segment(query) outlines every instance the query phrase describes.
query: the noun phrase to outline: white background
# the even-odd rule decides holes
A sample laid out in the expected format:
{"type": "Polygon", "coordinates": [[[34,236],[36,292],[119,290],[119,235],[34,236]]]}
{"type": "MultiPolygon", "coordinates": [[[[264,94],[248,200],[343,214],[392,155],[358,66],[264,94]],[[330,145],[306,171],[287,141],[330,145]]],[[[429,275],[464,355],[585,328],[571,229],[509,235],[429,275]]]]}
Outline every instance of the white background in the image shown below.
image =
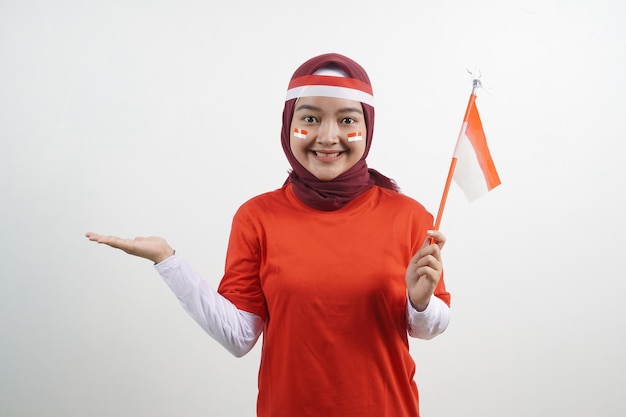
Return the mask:
{"type": "Polygon", "coordinates": [[[132,416],[254,416],[259,345],[244,359],[233,358],[187,317],[149,262],[85,240],[85,231],[125,236],[162,235],[215,287],[220,280],[231,217],[240,203],[257,194],[280,187],[289,168],[278,140],[284,94],[291,73],[305,60],[320,53],[337,52],[353,57],[369,71],[377,101],[376,131],[368,164],[398,181],[403,190],[435,214],[471,87],[470,70],[483,74],[477,104],[502,185],[471,205],[453,183],[441,228],[449,240],[444,252],[447,284],[453,296],[453,321],[445,334],[431,341],[412,341],[423,416],[625,416],[626,367],[624,201],[626,117],[626,3],[615,1],[518,0],[345,2],[341,1],[69,1],[0,0],[0,415],[9,417],[132,416]]]}

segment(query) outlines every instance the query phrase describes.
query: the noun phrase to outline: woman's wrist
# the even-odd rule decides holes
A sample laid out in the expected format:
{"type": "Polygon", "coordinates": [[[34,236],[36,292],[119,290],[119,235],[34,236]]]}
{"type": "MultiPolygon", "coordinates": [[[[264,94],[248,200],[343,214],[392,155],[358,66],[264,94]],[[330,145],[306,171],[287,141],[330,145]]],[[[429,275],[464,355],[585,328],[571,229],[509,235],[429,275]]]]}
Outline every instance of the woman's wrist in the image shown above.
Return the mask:
{"type": "Polygon", "coordinates": [[[409,296],[409,301],[412,307],[419,312],[422,312],[426,310],[429,304],[430,300],[430,298],[427,300],[419,300],[422,302],[414,302],[409,296]]]}
{"type": "Polygon", "coordinates": [[[155,265],[160,263],[167,259],[175,254],[175,250],[172,248],[168,246],[167,250],[166,250],[160,255],[154,258],[153,261],[155,265]]]}

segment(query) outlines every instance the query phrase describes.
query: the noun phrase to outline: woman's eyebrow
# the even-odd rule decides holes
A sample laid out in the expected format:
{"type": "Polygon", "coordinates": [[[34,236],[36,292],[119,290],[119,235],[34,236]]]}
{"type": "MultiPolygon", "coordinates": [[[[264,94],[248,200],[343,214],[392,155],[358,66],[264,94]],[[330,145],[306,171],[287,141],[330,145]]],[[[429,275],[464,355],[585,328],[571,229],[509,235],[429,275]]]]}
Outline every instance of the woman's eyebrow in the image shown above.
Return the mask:
{"type": "MultiPolygon", "coordinates": [[[[360,108],[354,107],[347,107],[339,109],[336,112],[337,114],[342,113],[356,113],[363,114],[362,110],[360,108]]],[[[303,104],[298,106],[297,106],[295,110],[294,111],[306,110],[317,111],[322,111],[322,108],[308,104],[303,104]]]]}
{"type": "Polygon", "coordinates": [[[362,110],[360,108],[354,107],[346,107],[338,110],[337,113],[356,113],[363,114],[362,110]]]}
{"type": "Polygon", "coordinates": [[[307,104],[303,104],[296,107],[295,111],[304,110],[321,111],[321,108],[311,105],[307,104]]]}

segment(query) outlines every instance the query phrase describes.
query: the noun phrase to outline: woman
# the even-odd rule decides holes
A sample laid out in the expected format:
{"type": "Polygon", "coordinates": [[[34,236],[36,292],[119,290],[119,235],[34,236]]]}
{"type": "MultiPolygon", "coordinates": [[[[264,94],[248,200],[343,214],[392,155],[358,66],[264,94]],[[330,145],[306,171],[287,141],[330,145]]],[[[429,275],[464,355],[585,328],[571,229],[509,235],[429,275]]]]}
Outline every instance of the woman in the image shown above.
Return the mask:
{"type": "Polygon", "coordinates": [[[326,54],[310,59],[296,70],[290,82],[283,112],[282,145],[292,169],[282,188],[255,197],[243,204],[234,216],[227,252],[225,272],[216,293],[160,237],[125,239],[88,233],[87,238],[151,260],[189,314],[216,340],[238,357],[250,351],[263,331],[257,411],[259,417],[347,416],[419,416],[418,393],[414,380],[415,364],[409,352],[408,335],[428,339],[442,333],[448,325],[450,294],[445,290],[440,251],[446,240],[440,232],[431,230],[433,219],[420,203],[400,193],[392,180],[367,166],[366,160],[373,138],[374,112],[371,84],[365,70],[353,60],[338,54],[326,54]]]}

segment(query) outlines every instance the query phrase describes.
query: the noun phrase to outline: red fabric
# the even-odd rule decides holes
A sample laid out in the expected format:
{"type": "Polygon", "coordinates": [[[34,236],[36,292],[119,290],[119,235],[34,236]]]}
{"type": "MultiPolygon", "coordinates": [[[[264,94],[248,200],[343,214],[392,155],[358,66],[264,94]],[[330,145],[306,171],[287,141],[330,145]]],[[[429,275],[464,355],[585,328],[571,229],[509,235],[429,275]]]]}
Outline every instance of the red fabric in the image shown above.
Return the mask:
{"type": "Polygon", "coordinates": [[[291,79],[288,89],[305,85],[328,85],[337,86],[356,89],[372,95],[373,93],[371,85],[355,78],[340,77],[319,75],[307,75],[291,79]]]}
{"type": "MultiPolygon", "coordinates": [[[[292,168],[286,183],[293,182],[296,195],[309,206],[322,210],[335,210],[342,207],[355,197],[369,189],[375,184],[390,189],[398,191],[396,184],[390,179],[373,169],[368,169],[366,159],[372,142],[374,127],[374,107],[362,103],[367,128],[366,147],[363,157],[350,169],[333,180],[327,181],[320,180],[310,173],[297,161],[290,148],[290,129],[296,98],[285,102],[283,113],[283,123],[281,133],[281,140],[283,149],[292,168]]],[[[365,70],[357,63],[351,59],[339,54],[331,53],[321,55],[308,60],[297,69],[292,76],[292,80],[307,75],[311,75],[321,68],[331,67],[340,68],[350,77],[371,86],[369,78],[365,70]]]]}
{"type": "MultiPolygon", "coordinates": [[[[240,308],[265,318],[262,353],[259,374],[258,417],[330,416],[355,417],[418,417],[418,391],[414,381],[415,365],[409,351],[406,316],[406,295],[405,272],[410,259],[423,243],[428,229],[432,227],[433,217],[417,202],[399,193],[374,186],[337,211],[319,211],[304,204],[295,196],[291,185],[254,198],[242,205],[234,217],[226,262],[226,271],[218,291],[240,308]]],[[[435,294],[449,304],[450,298],[442,278],[435,294]]]]}

